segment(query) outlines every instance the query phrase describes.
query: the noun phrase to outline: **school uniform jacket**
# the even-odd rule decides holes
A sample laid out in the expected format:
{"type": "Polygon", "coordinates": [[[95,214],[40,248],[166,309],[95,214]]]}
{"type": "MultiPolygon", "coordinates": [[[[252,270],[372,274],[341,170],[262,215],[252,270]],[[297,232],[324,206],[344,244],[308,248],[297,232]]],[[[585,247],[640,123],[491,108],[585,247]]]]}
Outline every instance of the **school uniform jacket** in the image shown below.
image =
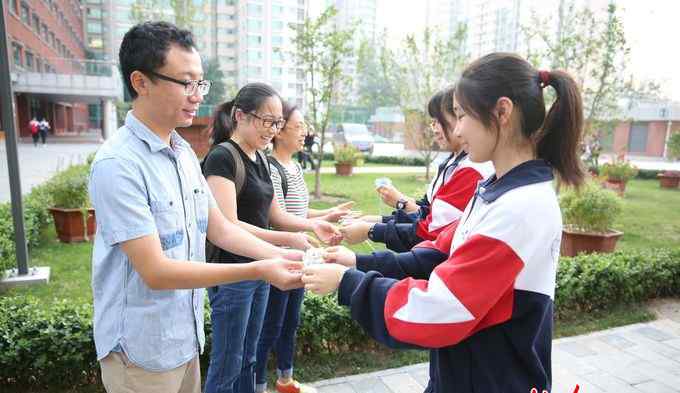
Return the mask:
{"type": "Polygon", "coordinates": [[[460,218],[465,207],[472,197],[479,181],[490,176],[493,172],[493,168],[490,162],[484,163],[473,163],[468,157],[466,152],[461,152],[444,172],[445,179],[442,184],[433,194],[430,206],[420,210],[421,216],[412,223],[400,223],[395,221],[382,224],[378,223],[374,227],[373,234],[371,240],[384,243],[391,250],[398,252],[405,252],[424,240],[434,240],[444,227],[460,218]]]}
{"type": "MultiPolygon", "coordinates": [[[[480,392],[491,393],[529,392],[532,388],[551,391],[551,345],[556,267],[559,256],[562,226],[560,211],[552,184],[553,176],[551,167],[544,160],[533,160],[515,167],[499,180],[494,176],[479,184],[474,197],[458,222],[447,227],[436,241],[424,243],[411,252],[414,258],[394,256],[399,262],[383,268],[383,272],[404,279],[385,278],[380,272],[351,269],[344,274],[338,293],[339,304],[350,306],[352,317],[376,340],[391,347],[417,347],[430,349],[430,384],[426,391],[436,393],[480,392]],[[445,262],[435,263],[435,253],[444,254],[448,245],[449,249],[445,262]]],[[[360,269],[369,269],[371,261],[360,258],[357,262],[360,269]]]]}

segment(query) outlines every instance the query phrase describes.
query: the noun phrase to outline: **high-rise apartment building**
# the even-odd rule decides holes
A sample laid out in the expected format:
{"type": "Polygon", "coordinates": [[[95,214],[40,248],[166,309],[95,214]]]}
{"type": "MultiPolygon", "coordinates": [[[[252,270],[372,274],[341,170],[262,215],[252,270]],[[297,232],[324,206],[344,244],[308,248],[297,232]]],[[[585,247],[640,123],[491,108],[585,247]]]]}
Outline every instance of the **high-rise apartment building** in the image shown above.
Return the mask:
{"type": "MultiPolygon", "coordinates": [[[[217,58],[227,84],[240,87],[249,82],[258,81],[269,83],[285,98],[291,100],[299,106],[304,106],[305,75],[295,62],[292,40],[295,34],[289,26],[304,22],[307,0],[189,0],[191,21],[182,20],[194,34],[197,47],[203,58],[217,58]]],[[[144,11],[149,18],[176,21],[175,12],[169,0],[141,1],[86,0],[88,8],[88,45],[112,59],[117,60],[119,47],[125,32],[137,22],[133,15],[133,8],[151,4],[156,7],[144,11]]]]}

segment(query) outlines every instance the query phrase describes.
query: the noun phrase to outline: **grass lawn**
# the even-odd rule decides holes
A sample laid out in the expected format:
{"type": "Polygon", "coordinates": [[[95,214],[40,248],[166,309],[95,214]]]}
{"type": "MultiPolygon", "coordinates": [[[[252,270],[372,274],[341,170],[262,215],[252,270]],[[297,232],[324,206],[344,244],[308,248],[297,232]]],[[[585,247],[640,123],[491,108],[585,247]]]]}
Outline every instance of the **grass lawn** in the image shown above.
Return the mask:
{"type": "MultiPolygon", "coordinates": [[[[634,180],[629,183],[624,204],[624,211],[615,228],[626,232],[618,247],[626,249],[657,247],[680,247],[680,190],[660,190],[657,180],[634,180]]],[[[66,298],[74,302],[91,302],[90,276],[91,272],[91,243],[61,244],[55,238],[54,232],[51,228],[47,233],[47,241],[37,249],[32,251],[32,266],[50,266],[52,270],[51,283],[45,286],[13,289],[2,295],[32,295],[38,297],[47,308],[54,300],[66,298]]],[[[296,374],[301,380],[310,381],[427,361],[426,352],[382,350],[378,352],[360,352],[343,355],[318,355],[299,358],[296,365],[296,374]]],[[[324,201],[313,201],[312,207],[324,208],[346,200],[355,200],[355,209],[371,214],[388,213],[392,210],[381,204],[374,190],[373,183],[378,174],[363,174],[346,178],[333,175],[322,175],[322,184],[325,196],[324,201]]],[[[602,313],[575,315],[555,321],[555,337],[569,336],[654,319],[653,315],[644,304],[628,305],[602,313]]],[[[412,175],[389,175],[395,186],[407,194],[417,197],[421,196],[425,188],[424,181],[412,175]]],[[[353,248],[358,252],[370,252],[372,248],[383,249],[380,245],[364,243],[353,248]]],[[[308,185],[313,185],[313,174],[306,174],[308,185]]],[[[91,390],[79,388],[79,392],[100,391],[96,386],[91,390]]]]}
{"type": "Polygon", "coordinates": [[[623,249],[665,247],[680,247],[680,189],[661,189],[658,180],[632,180],[628,183],[623,204],[623,213],[615,224],[615,228],[625,232],[617,247],[623,249]]]}

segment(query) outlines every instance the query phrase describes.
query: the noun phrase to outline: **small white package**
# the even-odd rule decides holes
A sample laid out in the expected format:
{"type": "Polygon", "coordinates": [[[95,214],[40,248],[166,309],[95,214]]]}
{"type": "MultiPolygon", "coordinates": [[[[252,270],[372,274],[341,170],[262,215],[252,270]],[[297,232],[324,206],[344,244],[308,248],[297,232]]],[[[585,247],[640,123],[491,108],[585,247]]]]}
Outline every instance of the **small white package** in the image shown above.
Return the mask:
{"type": "Polygon", "coordinates": [[[323,264],[324,262],[323,256],[324,250],[323,248],[308,248],[305,252],[303,259],[304,266],[308,266],[318,264],[323,264]]]}

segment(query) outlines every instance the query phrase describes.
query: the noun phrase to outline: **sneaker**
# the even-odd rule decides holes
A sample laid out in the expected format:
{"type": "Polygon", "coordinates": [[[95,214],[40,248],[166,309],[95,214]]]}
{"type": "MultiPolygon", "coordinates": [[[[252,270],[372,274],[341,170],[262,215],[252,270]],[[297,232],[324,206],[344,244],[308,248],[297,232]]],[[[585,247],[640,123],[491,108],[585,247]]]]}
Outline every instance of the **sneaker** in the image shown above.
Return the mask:
{"type": "Polygon", "coordinates": [[[297,380],[292,380],[286,384],[283,384],[278,381],[276,383],[276,392],[281,393],[316,393],[317,391],[316,389],[310,386],[301,384],[297,380]]]}

